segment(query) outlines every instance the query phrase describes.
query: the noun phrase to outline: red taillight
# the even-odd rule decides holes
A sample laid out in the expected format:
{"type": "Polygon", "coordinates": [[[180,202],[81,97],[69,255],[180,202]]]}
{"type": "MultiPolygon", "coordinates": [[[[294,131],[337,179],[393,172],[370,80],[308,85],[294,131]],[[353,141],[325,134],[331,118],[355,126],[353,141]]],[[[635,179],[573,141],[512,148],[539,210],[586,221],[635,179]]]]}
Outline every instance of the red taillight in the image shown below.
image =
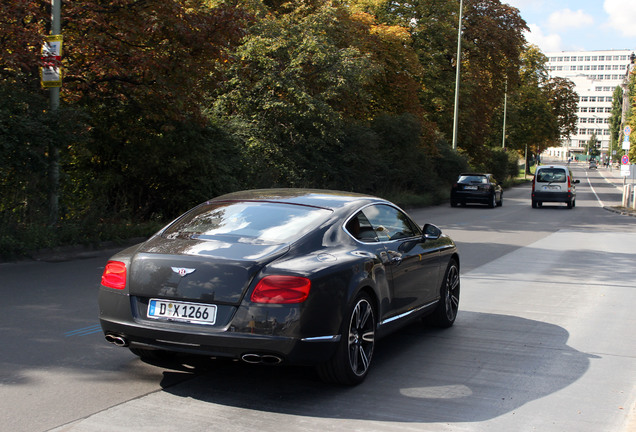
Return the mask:
{"type": "Polygon", "coordinates": [[[572,177],[568,176],[568,191],[571,192],[571,178],[572,177]]]}
{"type": "Polygon", "coordinates": [[[277,275],[275,276],[267,276],[259,281],[251,296],[250,301],[257,303],[271,303],[282,304],[301,303],[307,299],[311,287],[311,283],[309,279],[303,277],[291,276],[277,275]]]}
{"type": "Polygon", "coordinates": [[[534,193],[535,189],[535,183],[536,177],[537,176],[533,177],[532,182],[532,193],[534,193]]]}
{"type": "Polygon", "coordinates": [[[117,261],[108,261],[103,273],[101,283],[105,286],[110,288],[117,289],[121,290],[125,288],[126,284],[126,274],[127,276],[126,266],[124,263],[117,261]]]}

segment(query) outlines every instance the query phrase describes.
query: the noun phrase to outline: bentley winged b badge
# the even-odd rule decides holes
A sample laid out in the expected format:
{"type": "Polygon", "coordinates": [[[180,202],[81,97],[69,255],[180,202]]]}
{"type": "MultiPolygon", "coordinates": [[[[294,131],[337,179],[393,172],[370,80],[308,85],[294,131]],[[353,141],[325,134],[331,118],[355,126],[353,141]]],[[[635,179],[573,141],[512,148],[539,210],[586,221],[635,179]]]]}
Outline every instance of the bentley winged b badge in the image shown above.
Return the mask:
{"type": "Polygon", "coordinates": [[[197,269],[191,268],[187,268],[171,267],[173,271],[183,277],[194,272],[197,269]]]}

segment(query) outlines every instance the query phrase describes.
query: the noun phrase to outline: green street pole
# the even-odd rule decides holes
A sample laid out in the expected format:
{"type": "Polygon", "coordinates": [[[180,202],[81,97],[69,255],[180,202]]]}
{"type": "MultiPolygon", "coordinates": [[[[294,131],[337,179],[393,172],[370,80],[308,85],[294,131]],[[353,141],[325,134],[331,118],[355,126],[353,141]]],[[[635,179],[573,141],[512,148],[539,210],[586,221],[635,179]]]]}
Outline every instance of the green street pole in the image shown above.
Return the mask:
{"type": "Polygon", "coordinates": [[[461,52],[461,39],[462,29],[463,7],[463,0],[460,0],[459,18],[458,29],[457,58],[456,72],[455,95],[454,107],[452,149],[455,150],[457,149],[457,139],[458,117],[459,88],[460,78],[461,52]]]}
{"type": "MultiPolygon", "coordinates": [[[[59,148],[56,142],[56,138],[54,136],[49,143],[49,165],[48,169],[49,187],[49,225],[52,226],[57,223],[59,215],[59,180],[60,176],[59,159],[59,148]]],[[[51,35],[57,35],[61,34],[61,0],[51,0],[51,35]]],[[[52,87],[49,89],[50,103],[50,113],[55,122],[60,102],[60,87],[52,87]]]]}
{"type": "Polygon", "coordinates": [[[503,129],[502,148],[506,149],[505,148],[506,136],[506,125],[507,105],[507,91],[508,81],[507,78],[505,84],[504,103],[503,124],[503,129]]]}

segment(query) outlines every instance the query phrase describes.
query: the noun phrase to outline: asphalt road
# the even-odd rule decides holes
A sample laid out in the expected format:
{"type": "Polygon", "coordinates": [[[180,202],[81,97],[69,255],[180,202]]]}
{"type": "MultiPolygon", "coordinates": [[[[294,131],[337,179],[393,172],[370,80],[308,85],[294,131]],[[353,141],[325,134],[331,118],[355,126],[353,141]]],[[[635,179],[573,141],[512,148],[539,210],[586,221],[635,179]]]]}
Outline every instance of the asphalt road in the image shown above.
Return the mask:
{"type": "Polygon", "coordinates": [[[580,180],[576,209],[554,204],[531,209],[528,185],[505,191],[503,208],[439,206],[410,212],[419,223],[434,222],[457,241],[461,255],[462,293],[459,318],[452,329],[440,331],[415,324],[377,343],[372,372],[364,383],[351,389],[323,384],[311,369],[284,367],[258,367],[231,362],[186,359],[181,363],[151,365],[142,362],[126,350],[106,343],[98,327],[96,296],[101,271],[112,250],[62,262],[40,261],[0,264],[0,431],[254,431],[328,431],[353,430],[376,431],[635,431],[636,377],[636,284],[633,279],[636,254],[636,218],[609,212],[602,207],[620,203],[621,198],[608,171],[572,167],[580,180]]]}

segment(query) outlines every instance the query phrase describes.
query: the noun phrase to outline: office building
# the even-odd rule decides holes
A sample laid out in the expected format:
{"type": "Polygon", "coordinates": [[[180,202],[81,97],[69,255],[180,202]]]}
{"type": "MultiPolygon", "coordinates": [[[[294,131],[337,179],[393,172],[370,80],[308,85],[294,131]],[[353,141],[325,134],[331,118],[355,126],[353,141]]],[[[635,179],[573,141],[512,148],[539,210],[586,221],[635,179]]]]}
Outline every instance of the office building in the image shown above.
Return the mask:
{"type": "Polygon", "coordinates": [[[623,85],[626,79],[634,50],[608,50],[604,51],[581,51],[551,52],[545,53],[549,60],[547,64],[550,75],[569,79],[575,84],[575,90],[579,96],[577,130],[568,138],[562,138],[561,146],[549,148],[546,152],[548,156],[565,160],[571,156],[584,157],[588,152],[587,145],[594,133],[600,144],[600,149],[603,158],[607,157],[610,142],[609,119],[611,112],[613,94],[617,86],[623,85]]]}

